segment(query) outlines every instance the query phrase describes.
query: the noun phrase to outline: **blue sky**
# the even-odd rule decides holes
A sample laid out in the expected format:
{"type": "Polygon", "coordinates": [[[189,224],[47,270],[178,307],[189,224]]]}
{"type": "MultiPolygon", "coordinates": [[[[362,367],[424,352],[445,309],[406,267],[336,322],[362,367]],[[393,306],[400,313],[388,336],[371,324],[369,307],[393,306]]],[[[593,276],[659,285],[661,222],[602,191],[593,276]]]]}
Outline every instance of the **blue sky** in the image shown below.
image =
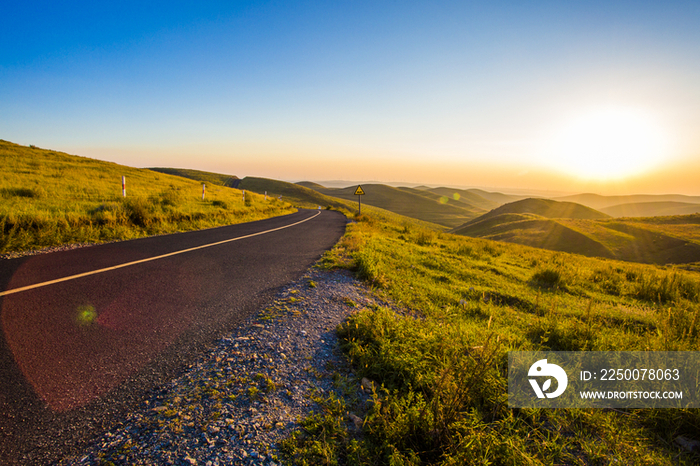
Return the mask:
{"type": "MultiPolygon", "coordinates": [[[[136,166],[173,166],[290,180],[346,179],[475,186],[612,191],[700,193],[696,186],[700,165],[700,2],[207,2],[124,2],[14,2],[5,6],[0,34],[0,138],[136,166]],[[638,113],[651,122],[640,132],[659,131],[665,141],[648,165],[634,170],[638,157],[624,155],[631,172],[613,177],[603,169],[581,178],[580,165],[567,162],[568,146],[580,145],[574,137],[554,148],[551,143],[569,122],[609,107],[638,113]]],[[[606,164],[592,157],[592,164],[606,164]]]]}

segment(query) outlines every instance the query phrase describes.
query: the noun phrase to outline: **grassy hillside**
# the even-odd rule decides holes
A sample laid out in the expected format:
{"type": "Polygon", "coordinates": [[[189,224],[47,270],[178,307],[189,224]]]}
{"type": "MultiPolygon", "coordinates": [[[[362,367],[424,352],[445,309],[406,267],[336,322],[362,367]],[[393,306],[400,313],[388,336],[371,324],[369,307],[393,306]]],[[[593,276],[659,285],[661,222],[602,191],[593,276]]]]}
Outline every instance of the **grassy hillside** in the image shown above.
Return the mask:
{"type": "Polygon", "coordinates": [[[293,464],[396,464],[419,465],[500,464],[697,464],[697,457],[676,445],[679,436],[700,441],[700,409],[509,409],[507,402],[507,353],[514,350],[597,351],[697,351],[700,346],[700,274],[593,258],[435,232],[375,215],[360,217],[333,251],[325,256],[324,266],[351,268],[380,294],[392,299],[401,310],[377,307],[359,309],[337,330],[354,371],[348,376],[336,373],[337,391],[322,398],[323,410],[303,421],[304,428],[285,441],[284,450],[293,464]],[[361,418],[362,437],[355,436],[347,420],[348,411],[361,418]],[[357,394],[362,377],[372,400],[368,405],[357,394]]]}
{"type": "Polygon", "coordinates": [[[566,218],[589,219],[597,219],[608,218],[609,216],[603,213],[579,204],[568,202],[561,202],[545,199],[529,198],[503,205],[469,222],[465,226],[491,218],[506,214],[533,214],[547,218],[566,218]]]}
{"type": "Polygon", "coordinates": [[[305,182],[301,182],[295,183],[295,184],[312,189],[317,190],[327,189],[326,187],[320,184],[314,182],[310,182],[304,181],[305,182]]]}
{"type": "Polygon", "coordinates": [[[229,187],[235,187],[239,178],[235,176],[189,169],[155,167],[157,168],[148,168],[151,170],[166,174],[178,176],[194,180],[209,185],[217,185],[229,187]]]}
{"type": "Polygon", "coordinates": [[[696,242],[700,242],[700,214],[694,214],[690,215],[646,218],[628,218],[623,220],[628,224],[643,226],[643,228],[676,237],[690,240],[696,242]]]}
{"type": "Polygon", "coordinates": [[[455,234],[520,244],[552,250],[575,253],[597,257],[613,258],[614,254],[601,243],[581,232],[564,224],[559,221],[531,214],[520,214],[509,213],[485,218],[454,231],[455,234]]]}
{"type": "MultiPolygon", "coordinates": [[[[453,191],[450,195],[440,194],[431,190],[423,190],[407,187],[398,187],[397,189],[401,190],[409,194],[423,197],[429,201],[445,205],[456,206],[465,210],[472,216],[477,216],[483,214],[487,209],[476,206],[460,195],[459,192],[453,191]]],[[[472,199],[477,197],[474,195],[470,195],[472,199]]]]}
{"type": "Polygon", "coordinates": [[[470,189],[466,190],[473,194],[480,196],[480,197],[496,203],[500,205],[513,202],[524,199],[526,196],[513,195],[509,194],[505,194],[498,192],[491,192],[479,189],[470,189]]]}
{"type": "Polygon", "coordinates": [[[501,241],[559,251],[576,253],[596,257],[612,258],[625,261],[658,264],[686,264],[700,261],[700,215],[644,218],[606,219],[599,220],[564,218],[549,219],[532,214],[505,213],[498,215],[485,215],[455,230],[455,234],[501,241]]]}
{"type": "MultiPolygon", "coordinates": [[[[362,198],[362,204],[374,206],[409,217],[449,227],[454,227],[463,223],[467,220],[478,216],[482,210],[436,194],[411,188],[397,188],[379,184],[363,184],[362,187],[366,194],[362,198]]],[[[354,194],[356,186],[342,188],[317,188],[321,193],[353,202],[357,202],[357,198],[354,194]]]]}
{"type": "Polygon", "coordinates": [[[437,188],[429,188],[424,190],[434,193],[441,197],[443,196],[461,202],[471,207],[475,207],[487,211],[495,208],[502,204],[493,200],[485,198],[469,190],[462,190],[443,187],[437,188]]]}
{"type": "Polygon", "coordinates": [[[202,186],[199,182],[145,169],[137,169],[116,164],[39,148],[23,146],[0,140],[0,252],[28,250],[67,243],[98,242],[211,227],[254,220],[294,212],[292,205],[274,200],[264,201],[261,196],[250,194],[243,200],[241,191],[221,186],[209,186],[205,200],[201,200],[202,186]],[[122,198],[121,176],[126,176],[127,198],[122,198]]]}
{"type": "Polygon", "coordinates": [[[310,208],[316,208],[319,206],[325,208],[329,206],[336,208],[348,208],[347,204],[317,191],[297,184],[276,180],[264,178],[250,177],[245,177],[239,183],[239,188],[260,194],[267,192],[268,196],[276,198],[282,195],[282,200],[292,203],[296,206],[310,208]]]}
{"type": "Polygon", "coordinates": [[[645,217],[666,216],[695,214],[700,212],[700,204],[667,201],[665,202],[653,202],[633,203],[617,205],[601,209],[601,211],[613,217],[645,217]]]}

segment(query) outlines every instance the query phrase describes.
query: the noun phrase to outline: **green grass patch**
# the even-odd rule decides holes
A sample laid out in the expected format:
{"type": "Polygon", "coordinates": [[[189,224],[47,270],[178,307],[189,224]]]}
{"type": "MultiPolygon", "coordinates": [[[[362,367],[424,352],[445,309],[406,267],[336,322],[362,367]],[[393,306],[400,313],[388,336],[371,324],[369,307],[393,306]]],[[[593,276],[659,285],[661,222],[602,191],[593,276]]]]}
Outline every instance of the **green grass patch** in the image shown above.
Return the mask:
{"type": "Polygon", "coordinates": [[[507,404],[507,352],[511,350],[668,351],[695,351],[699,348],[700,274],[670,268],[605,260],[448,234],[397,218],[372,213],[356,219],[339,243],[320,263],[326,267],[350,267],[379,293],[405,308],[401,314],[380,307],[359,309],[337,329],[345,353],[356,370],[358,377],[373,381],[372,402],[363,414],[362,436],[353,437],[346,423],[339,423],[340,410],[334,419],[310,418],[314,428],[305,428],[287,443],[288,458],[295,464],[311,464],[312,452],[323,452],[320,464],[390,464],[423,465],[498,464],[696,464],[699,458],[676,445],[678,436],[700,441],[700,412],[696,409],[595,410],[591,409],[508,409],[507,404]]]}

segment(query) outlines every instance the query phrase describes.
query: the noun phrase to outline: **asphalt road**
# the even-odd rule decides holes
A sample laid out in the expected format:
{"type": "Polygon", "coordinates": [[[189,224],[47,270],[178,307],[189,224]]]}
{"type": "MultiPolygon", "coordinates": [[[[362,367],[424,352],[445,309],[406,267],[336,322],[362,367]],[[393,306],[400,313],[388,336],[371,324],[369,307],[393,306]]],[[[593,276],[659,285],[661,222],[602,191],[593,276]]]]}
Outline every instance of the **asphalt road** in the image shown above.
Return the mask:
{"type": "Polygon", "coordinates": [[[151,391],[181,370],[209,342],[241,322],[269,301],[279,287],[297,278],[342,236],[345,229],[346,218],[337,212],[305,210],[299,213],[251,223],[116,243],[0,261],[0,464],[44,464],[76,448],[109,427],[151,391]]]}

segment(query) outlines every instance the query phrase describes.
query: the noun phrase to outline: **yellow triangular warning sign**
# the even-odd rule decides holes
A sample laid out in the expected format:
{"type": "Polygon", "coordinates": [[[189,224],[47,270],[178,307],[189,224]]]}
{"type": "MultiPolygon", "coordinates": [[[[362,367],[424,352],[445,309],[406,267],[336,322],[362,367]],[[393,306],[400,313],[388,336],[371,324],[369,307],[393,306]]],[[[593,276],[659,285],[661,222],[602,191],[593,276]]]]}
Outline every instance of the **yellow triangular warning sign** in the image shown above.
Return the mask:
{"type": "Polygon", "coordinates": [[[355,190],[354,195],[365,195],[365,193],[361,186],[362,185],[358,185],[357,189],[355,190]]]}

